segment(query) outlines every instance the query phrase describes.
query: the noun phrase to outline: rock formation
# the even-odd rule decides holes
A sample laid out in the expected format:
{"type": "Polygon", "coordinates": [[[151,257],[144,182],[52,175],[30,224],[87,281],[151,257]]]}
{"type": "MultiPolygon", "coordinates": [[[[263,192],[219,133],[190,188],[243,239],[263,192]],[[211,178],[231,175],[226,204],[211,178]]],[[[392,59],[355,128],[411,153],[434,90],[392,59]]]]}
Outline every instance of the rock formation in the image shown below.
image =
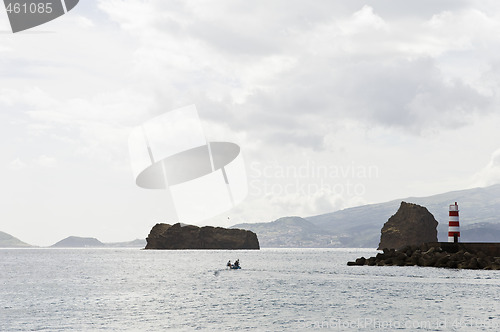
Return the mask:
{"type": "Polygon", "coordinates": [[[251,231],[239,229],[229,229],[218,227],[205,226],[200,228],[200,227],[189,225],[182,226],[179,222],[173,225],[165,224],[156,224],[151,230],[147,238],[147,244],[145,249],[260,249],[257,235],[251,231]]]}
{"type": "Polygon", "coordinates": [[[402,202],[398,210],[384,225],[381,231],[380,243],[377,249],[396,249],[410,245],[420,245],[427,242],[437,242],[437,227],[438,223],[430,212],[426,208],[416,204],[402,202]]]}
{"type": "MultiPolygon", "coordinates": [[[[478,246],[479,249],[474,249],[474,247],[468,244],[440,243],[428,243],[417,246],[407,246],[398,250],[390,249],[384,249],[382,253],[378,253],[375,257],[371,257],[367,259],[363,257],[357,259],[353,262],[348,262],[347,265],[351,266],[355,265],[384,266],[413,266],[436,267],[468,269],[500,270],[500,258],[492,255],[484,251],[478,246]]],[[[489,249],[485,245],[484,249],[489,249]]]]}

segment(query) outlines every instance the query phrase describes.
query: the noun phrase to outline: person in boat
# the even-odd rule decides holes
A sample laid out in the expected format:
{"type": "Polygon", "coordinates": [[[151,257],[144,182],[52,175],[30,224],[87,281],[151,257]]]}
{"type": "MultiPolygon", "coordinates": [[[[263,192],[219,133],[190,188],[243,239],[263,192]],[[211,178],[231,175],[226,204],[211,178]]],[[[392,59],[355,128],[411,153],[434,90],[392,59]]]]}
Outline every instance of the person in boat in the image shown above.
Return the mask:
{"type": "Polygon", "coordinates": [[[235,267],[239,267],[239,259],[237,259],[234,264],[235,267]]]}
{"type": "Polygon", "coordinates": [[[230,259],[227,264],[227,267],[231,268],[232,266],[230,259]]]}

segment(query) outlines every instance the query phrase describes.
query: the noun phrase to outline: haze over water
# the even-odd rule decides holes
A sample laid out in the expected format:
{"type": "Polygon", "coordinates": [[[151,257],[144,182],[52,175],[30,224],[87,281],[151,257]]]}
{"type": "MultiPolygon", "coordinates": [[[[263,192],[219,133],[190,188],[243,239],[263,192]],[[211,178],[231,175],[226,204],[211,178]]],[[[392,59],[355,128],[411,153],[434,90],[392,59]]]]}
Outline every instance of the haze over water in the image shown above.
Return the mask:
{"type": "Polygon", "coordinates": [[[498,330],[500,325],[500,274],[496,271],[479,271],[410,267],[347,267],[346,262],[362,255],[366,257],[376,254],[374,249],[265,249],[258,251],[150,251],[131,249],[0,249],[0,331],[48,330],[52,331],[75,330],[82,331],[105,330],[113,331],[214,330],[230,330],[243,329],[267,331],[317,329],[344,330],[405,330],[448,331],[498,330]],[[224,270],[226,261],[238,259],[242,262],[242,270],[224,270]]]}

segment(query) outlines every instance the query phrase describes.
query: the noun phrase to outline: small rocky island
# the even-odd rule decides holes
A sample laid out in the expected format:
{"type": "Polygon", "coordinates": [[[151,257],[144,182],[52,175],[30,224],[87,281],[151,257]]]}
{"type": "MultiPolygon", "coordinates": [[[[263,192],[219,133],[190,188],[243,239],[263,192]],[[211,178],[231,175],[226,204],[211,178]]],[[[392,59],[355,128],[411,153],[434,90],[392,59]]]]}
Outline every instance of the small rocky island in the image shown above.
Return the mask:
{"type": "Polygon", "coordinates": [[[183,249],[260,249],[259,242],[256,234],[250,231],[241,229],[231,229],[209,226],[201,227],[190,225],[181,225],[179,222],[174,225],[159,223],[152,228],[146,240],[147,242],[145,249],[171,249],[169,250],[183,249]]]}
{"type": "Polygon", "coordinates": [[[106,245],[103,243],[96,238],[84,237],[70,236],[52,245],[51,247],[58,248],[94,248],[103,247],[106,245]]]}
{"type": "Polygon", "coordinates": [[[409,203],[402,201],[397,213],[391,216],[388,220],[382,227],[380,241],[378,249],[381,250],[385,248],[396,249],[409,245],[418,245],[429,242],[438,242],[437,229],[438,223],[430,212],[425,207],[415,204],[409,203]]]}
{"type": "Polygon", "coordinates": [[[373,257],[368,258],[362,257],[358,258],[353,262],[348,262],[347,265],[392,266],[416,266],[473,269],[500,270],[500,246],[494,243],[449,243],[437,241],[437,222],[429,211],[424,207],[414,204],[402,202],[398,211],[384,225],[381,231],[381,239],[378,249],[384,251],[373,257]]]}

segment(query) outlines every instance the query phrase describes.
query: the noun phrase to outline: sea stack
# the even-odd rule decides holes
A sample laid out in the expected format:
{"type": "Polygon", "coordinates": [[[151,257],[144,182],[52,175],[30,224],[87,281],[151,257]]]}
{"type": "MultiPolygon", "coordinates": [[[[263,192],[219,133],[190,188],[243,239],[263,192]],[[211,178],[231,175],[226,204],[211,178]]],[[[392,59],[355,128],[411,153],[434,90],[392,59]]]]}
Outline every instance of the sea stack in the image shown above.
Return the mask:
{"type": "Polygon", "coordinates": [[[437,227],[438,223],[430,212],[424,207],[416,204],[401,202],[399,209],[384,225],[381,231],[381,236],[378,248],[380,250],[385,248],[390,249],[398,249],[405,246],[420,245],[429,242],[437,242],[437,227]]]}
{"type": "Polygon", "coordinates": [[[201,228],[193,225],[182,225],[179,223],[172,225],[160,223],[155,225],[150,232],[145,249],[168,249],[172,250],[181,249],[260,249],[259,243],[256,233],[247,230],[237,229],[230,229],[219,227],[206,226],[201,228]]]}

